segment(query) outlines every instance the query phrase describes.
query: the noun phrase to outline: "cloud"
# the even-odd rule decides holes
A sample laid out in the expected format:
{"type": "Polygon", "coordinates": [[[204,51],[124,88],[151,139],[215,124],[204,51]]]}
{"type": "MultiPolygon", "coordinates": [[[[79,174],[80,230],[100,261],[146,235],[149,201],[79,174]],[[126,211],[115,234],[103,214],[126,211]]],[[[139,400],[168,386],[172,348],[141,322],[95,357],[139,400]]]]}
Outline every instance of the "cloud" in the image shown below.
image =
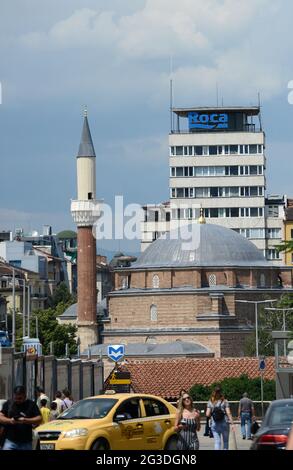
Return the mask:
{"type": "MultiPolygon", "coordinates": [[[[65,63],[66,87],[60,86],[59,79],[49,93],[72,93],[78,88],[80,81],[94,93],[98,83],[110,89],[125,91],[124,71],[129,70],[127,75],[128,89],[137,89],[137,70],[142,66],[146,71],[147,79],[140,78],[139,87],[149,90],[151,103],[158,98],[162,91],[166,89],[169,71],[169,59],[173,57],[173,68],[176,85],[183,95],[194,94],[195,89],[197,96],[212,95],[217,82],[227,96],[232,94],[239,99],[254,98],[260,89],[263,99],[269,99],[279,93],[283,83],[281,77],[284,72],[284,64],[285,54],[274,57],[275,64],[272,68],[270,54],[263,52],[283,41],[279,33],[275,35],[266,25],[275,22],[275,16],[283,14],[279,0],[272,6],[270,0],[249,0],[245,2],[238,0],[181,0],[179,5],[177,0],[147,0],[143,7],[134,12],[122,15],[111,11],[103,11],[87,8],[77,9],[68,17],[58,21],[46,32],[31,32],[20,37],[20,43],[25,49],[37,52],[56,51],[54,59],[59,65],[56,70],[61,73],[65,63]],[[107,78],[106,70],[113,72],[113,76],[107,78]],[[121,73],[117,80],[115,68],[121,73]],[[76,58],[81,55],[81,61],[77,62],[76,58]]],[[[52,60],[52,56],[48,55],[48,61],[52,60]]]]}

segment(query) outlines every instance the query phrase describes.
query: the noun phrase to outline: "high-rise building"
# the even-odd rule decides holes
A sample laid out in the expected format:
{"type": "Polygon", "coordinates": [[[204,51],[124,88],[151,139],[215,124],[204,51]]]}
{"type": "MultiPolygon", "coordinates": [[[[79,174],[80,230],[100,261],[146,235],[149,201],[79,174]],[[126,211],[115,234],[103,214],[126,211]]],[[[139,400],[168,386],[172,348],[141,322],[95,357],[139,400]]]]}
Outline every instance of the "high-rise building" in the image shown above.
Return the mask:
{"type": "Polygon", "coordinates": [[[278,215],[273,218],[270,210],[271,200],[266,201],[265,194],[266,185],[265,172],[266,167],[265,146],[265,134],[262,128],[260,109],[258,105],[247,107],[203,107],[173,108],[172,128],[169,137],[169,160],[170,174],[169,179],[170,203],[156,206],[144,206],[145,219],[142,225],[142,251],[164,232],[198,219],[200,206],[208,222],[218,224],[234,230],[252,241],[268,258],[277,262],[281,261],[272,243],[267,241],[273,238],[273,243],[278,244],[282,239],[284,203],[277,201],[278,215]],[[166,220],[166,212],[170,212],[170,224],[166,220]]]}

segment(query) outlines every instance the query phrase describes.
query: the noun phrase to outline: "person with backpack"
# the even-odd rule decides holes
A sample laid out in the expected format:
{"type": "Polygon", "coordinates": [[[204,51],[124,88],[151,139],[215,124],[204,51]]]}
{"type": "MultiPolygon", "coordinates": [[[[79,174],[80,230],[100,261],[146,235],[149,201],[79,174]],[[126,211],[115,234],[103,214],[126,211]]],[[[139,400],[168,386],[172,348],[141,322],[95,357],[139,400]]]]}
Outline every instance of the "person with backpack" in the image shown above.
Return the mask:
{"type": "Polygon", "coordinates": [[[223,395],[220,387],[216,387],[211,396],[207,406],[206,416],[211,419],[211,428],[214,438],[214,450],[221,450],[223,440],[223,449],[228,451],[229,445],[229,424],[231,424],[234,433],[233,417],[232,417],[229,404],[223,395]]]}

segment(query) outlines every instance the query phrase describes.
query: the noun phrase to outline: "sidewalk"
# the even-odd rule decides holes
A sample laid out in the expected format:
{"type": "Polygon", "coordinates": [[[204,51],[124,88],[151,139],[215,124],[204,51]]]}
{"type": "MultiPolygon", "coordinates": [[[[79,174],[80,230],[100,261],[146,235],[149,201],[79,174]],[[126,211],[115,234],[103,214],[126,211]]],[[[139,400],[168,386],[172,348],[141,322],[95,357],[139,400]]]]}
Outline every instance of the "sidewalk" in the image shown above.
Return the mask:
{"type": "MultiPolygon", "coordinates": [[[[252,443],[252,440],[243,440],[242,437],[241,433],[240,424],[235,424],[235,428],[237,447],[238,450],[249,450],[252,443]]],[[[201,429],[198,434],[200,445],[200,450],[214,450],[214,439],[212,438],[207,437],[203,436],[204,429],[202,425],[201,429]]]]}

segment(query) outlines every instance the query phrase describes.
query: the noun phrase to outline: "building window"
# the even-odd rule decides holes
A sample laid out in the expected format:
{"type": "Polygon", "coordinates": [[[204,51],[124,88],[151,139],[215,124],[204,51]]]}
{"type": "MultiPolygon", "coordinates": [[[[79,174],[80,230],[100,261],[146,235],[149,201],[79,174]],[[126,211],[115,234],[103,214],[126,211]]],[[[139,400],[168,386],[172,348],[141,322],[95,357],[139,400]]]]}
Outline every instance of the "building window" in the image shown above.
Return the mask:
{"type": "Polygon", "coordinates": [[[159,232],[157,231],[156,230],[153,234],[153,241],[158,239],[159,237],[159,232]]]}
{"type": "Polygon", "coordinates": [[[269,205],[268,208],[268,217],[278,217],[279,215],[279,207],[274,205],[269,205]]]}
{"type": "Polygon", "coordinates": [[[265,275],[266,274],[262,273],[260,275],[260,287],[265,287],[266,285],[266,280],[265,275]]]}
{"type": "Polygon", "coordinates": [[[157,211],[155,211],[155,222],[158,222],[159,220],[159,212],[157,211]]]}
{"type": "Polygon", "coordinates": [[[170,218],[171,214],[170,212],[166,212],[166,222],[170,222],[170,218]]]}
{"type": "Polygon", "coordinates": [[[183,154],[183,146],[176,146],[176,155],[178,156],[182,156],[183,154]]]}
{"type": "Polygon", "coordinates": [[[277,228],[271,228],[267,229],[267,235],[269,239],[277,239],[281,238],[281,229],[277,228]]]}
{"type": "Polygon", "coordinates": [[[123,277],[122,282],[122,289],[127,289],[128,287],[128,277],[123,277]]]}
{"type": "Polygon", "coordinates": [[[153,288],[158,289],[159,287],[159,277],[158,275],[154,275],[152,280],[152,284],[153,288]]]}
{"type": "Polygon", "coordinates": [[[267,256],[269,260],[276,260],[280,259],[280,257],[279,252],[275,249],[268,249],[268,253],[267,256]]]}
{"type": "Polygon", "coordinates": [[[158,320],[157,306],[153,304],[152,306],[151,304],[150,311],[150,320],[154,322],[158,320]]]}
{"type": "Polygon", "coordinates": [[[216,276],[215,274],[211,274],[210,276],[209,274],[209,285],[210,287],[218,285],[217,284],[216,280],[216,276]]]}

